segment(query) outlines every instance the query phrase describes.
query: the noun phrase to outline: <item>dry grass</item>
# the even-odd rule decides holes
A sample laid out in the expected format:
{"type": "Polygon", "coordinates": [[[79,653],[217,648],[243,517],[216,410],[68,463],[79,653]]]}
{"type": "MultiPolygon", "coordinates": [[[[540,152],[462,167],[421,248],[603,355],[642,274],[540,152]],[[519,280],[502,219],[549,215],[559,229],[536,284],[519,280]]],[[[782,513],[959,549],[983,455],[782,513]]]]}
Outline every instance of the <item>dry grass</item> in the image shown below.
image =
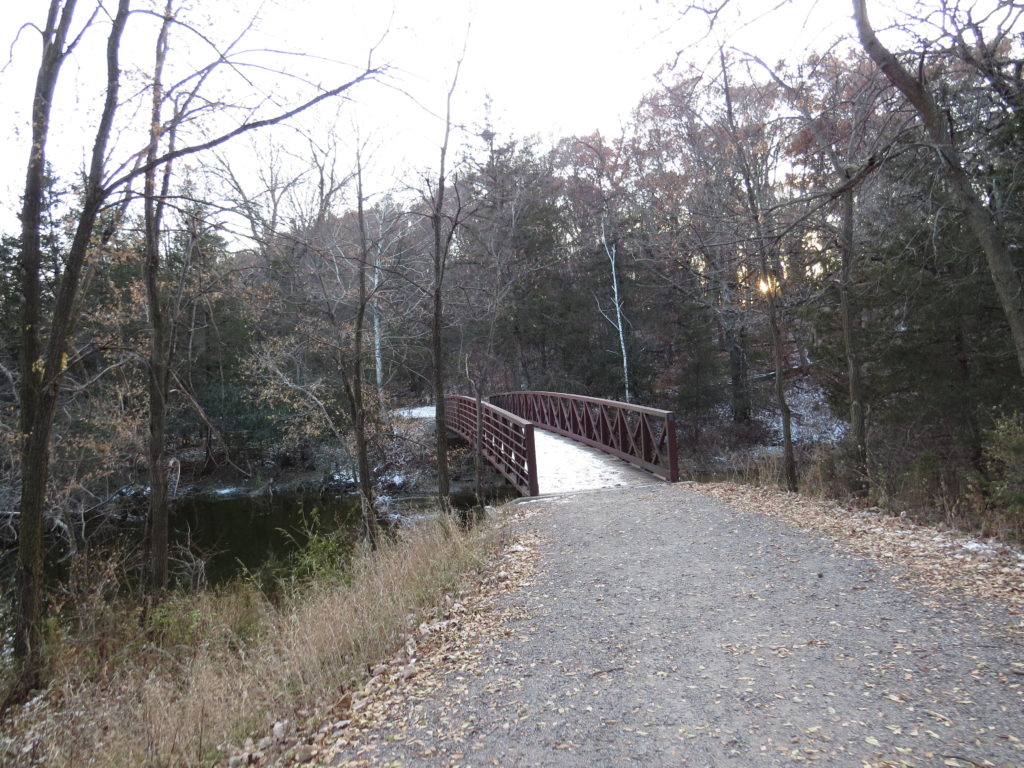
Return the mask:
{"type": "Polygon", "coordinates": [[[0,763],[15,766],[172,766],[213,764],[250,733],[265,733],[277,718],[315,719],[317,709],[330,706],[364,676],[368,665],[389,657],[428,610],[486,566],[505,535],[501,524],[483,524],[467,534],[450,522],[424,522],[378,552],[356,557],[344,578],[328,578],[309,584],[273,605],[253,586],[242,582],[225,591],[168,600],[146,637],[120,637],[117,651],[97,650],[96,637],[65,639],[56,650],[51,688],[5,721],[0,742],[0,763]]]}

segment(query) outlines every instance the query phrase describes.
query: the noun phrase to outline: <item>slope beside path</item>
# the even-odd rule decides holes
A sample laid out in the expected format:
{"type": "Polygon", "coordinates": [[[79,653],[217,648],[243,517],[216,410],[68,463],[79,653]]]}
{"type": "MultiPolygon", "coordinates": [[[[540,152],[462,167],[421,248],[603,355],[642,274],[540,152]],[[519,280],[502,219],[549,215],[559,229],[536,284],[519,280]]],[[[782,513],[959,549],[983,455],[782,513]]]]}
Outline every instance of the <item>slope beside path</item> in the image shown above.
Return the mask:
{"type": "Polygon", "coordinates": [[[844,540],[796,527],[780,518],[742,510],[680,487],[660,484],[595,491],[537,500],[526,506],[522,542],[513,546],[491,596],[475,610],[451,605],[446,620],[422,628],[401,665],[383,666],[318,753],[323,764],[357,766],[743,766],[809,763],[849,766],[1024,766],[1024,659],[1020,615],[1008,603],[982,601],[958,591],[932,592],[902,566],[850,549],[844,540]]]}

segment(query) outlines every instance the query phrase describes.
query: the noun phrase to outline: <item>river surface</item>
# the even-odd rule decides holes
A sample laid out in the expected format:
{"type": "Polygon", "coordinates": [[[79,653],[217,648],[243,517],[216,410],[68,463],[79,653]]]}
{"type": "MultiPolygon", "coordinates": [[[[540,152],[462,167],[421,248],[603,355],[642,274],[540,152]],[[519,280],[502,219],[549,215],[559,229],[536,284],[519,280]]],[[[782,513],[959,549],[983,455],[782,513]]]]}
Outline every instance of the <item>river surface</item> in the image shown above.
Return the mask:
{"type": "Polygon", "coordinates": [[[243,488],[226,488],[187,497],[175,502],[170,521],[171,541],[180,547],[185,547],[205,561],[205,578],[212,584],[221,583],[246,571],[253,572],[268,564],[285,563],[291,555],[307,543],[312,534],[338,534],[354,545],[360,535],[360,511],[358,495],[302,490],[274,493],[252,493],[243,488]]]}

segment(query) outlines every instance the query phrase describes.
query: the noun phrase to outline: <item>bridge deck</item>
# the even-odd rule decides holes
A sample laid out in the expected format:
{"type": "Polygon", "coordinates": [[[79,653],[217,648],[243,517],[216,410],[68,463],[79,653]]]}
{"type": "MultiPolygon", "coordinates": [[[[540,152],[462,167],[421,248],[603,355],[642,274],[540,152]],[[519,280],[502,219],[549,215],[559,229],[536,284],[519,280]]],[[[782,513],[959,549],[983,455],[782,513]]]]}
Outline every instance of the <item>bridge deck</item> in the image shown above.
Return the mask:
{"type": "Polygon", "coordinates": [[[657,480],[650,474],[602,451],[586,446],[571,439],[538,427],[534,432],[538,467],[539,490],[541,494],[563,493],[584,490],[648,484],[657,480]]]}

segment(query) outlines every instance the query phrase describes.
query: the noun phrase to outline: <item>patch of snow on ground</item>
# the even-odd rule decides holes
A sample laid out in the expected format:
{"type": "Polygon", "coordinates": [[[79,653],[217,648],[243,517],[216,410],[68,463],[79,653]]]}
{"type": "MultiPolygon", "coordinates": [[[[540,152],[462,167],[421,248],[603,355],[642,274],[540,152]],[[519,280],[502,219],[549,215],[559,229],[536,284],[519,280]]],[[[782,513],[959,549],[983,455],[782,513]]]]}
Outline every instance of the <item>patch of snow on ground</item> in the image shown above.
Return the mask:
{"type": "Polygon", "coordinates": [[[405,418],[416,419],[423,419],[434,418],[435,414],[435,406],[431,405],[417,407],[400,409],[394,411],[395,415],[405,418]]]}
{"type": "Polygon", "coordinates": [[[968,540],[961,545],[962,549],[970,551],[985,551],[994,552],[995,550],[991,545],[972,540],[968,540]]]}
{"type": "MultiPolygon", "coordinates": [[[[792,436],[794,443],[812,444],[816,443],[835,444],[842,440],[848,429],[848,424],[833,413],[823,389],[806,378],[798,378],[789,383],[786,390],[786,400],[792,412],[792,436]]],[[[781,442],[782,429],[781,418],[773,405],[757,412],[753,415],[776,434],[777,440],[781,442]]]]}

